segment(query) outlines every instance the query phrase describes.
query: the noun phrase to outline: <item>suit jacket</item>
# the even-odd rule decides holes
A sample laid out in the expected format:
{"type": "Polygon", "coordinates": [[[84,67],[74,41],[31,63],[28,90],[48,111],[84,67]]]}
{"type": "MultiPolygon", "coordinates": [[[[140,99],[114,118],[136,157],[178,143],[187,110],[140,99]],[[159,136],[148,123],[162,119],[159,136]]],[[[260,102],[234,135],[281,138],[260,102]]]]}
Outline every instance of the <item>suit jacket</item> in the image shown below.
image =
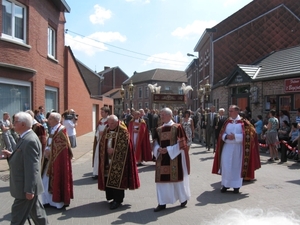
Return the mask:
{"type": "Polygon", "coordinates": [[[151,113],[147,113],[147,117],[149,121],[149,128],[152,132],[153,124],[153,115],[151,113]]]}
{"type": "Polygon", "coordinates": [[[214,112],[213,115],[213,121],[211,121],[211,113],[208,113],[207,116],[207,121],[206,128],[211,127],[211,124],[214,124],[212,125],[214,131],[214,127],[216,124],[216,120],[215,120],[217,116],[217,113],[214,112]]]}
{"type": "Polygon", "coordinates": [[[11,196],[17,199],[26,199],[26,193],[33,193],[37,196],[43,192],[43,188],[41,176],[41,165],[42,149],[40,141],[36,134],[31,130],[23,136],[21,140],[19,140],[13,153],[8,159],[8,163],[10,168],[10,190],[11,196]]]}

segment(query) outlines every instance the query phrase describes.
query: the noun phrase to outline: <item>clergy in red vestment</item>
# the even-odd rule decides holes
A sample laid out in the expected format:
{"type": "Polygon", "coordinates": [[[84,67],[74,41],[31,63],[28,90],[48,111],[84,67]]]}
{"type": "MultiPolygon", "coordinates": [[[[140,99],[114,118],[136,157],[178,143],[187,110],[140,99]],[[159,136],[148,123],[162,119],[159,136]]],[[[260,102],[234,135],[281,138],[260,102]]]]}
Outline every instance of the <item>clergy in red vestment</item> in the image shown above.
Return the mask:
{"type": "Polygon", "coordinates": [[[172,117],[172,110],[168,108],[161,109],[160,115],[163,125],[157,128],[157,136],[155,137],[154,148],[154,155],[156,158],[156,166],[155,177],[158,205],[154,210],[154,213],[165,209],[167,204],[173,204],[179,200],[181,207],[185,207],[190,197],[189,176],[190,167],[188,158],[187,139],[185,132],[181,125],[173,122],[172,117]]]}
{"type": "Polygon", "coordinates": [[[130,121],[128,125],[128,129],[130,136],[130,138],[132,142],[136,160],[138,164],[138,165],[142,165],[143,160],[144,161],[152,161],[152,151],[150,141],[149,133],[147,125],[144,120],[140,117],[140,112],[136,110],[133,114],[134,118],[130,121]]]}
{"type": "Polygon", "coordinates": [[[228,188],[233,188],[235,193],[239,193],[239,190],[242,185],[243,179],[248,180],[254,179],[254,172],[261,167],[259,155],[259,150],[257,136],[255,129],[249,121],[240,117],[239,114],[239,107],[235,105],[231,105],[229,108],[229,114],[230,118],[226,120],[220,132],[213,164],[212,173],[221,175],[222,177],[221,186],[222,184],[221,191],[222,193],[226,192],[228,188]]]}
{"type": "Polygon", "coordinates": [[[110,203],[110,209],[113,210],[119,207],[123,201],[125,194],[125,190],[128,189],[133,190],[139,188],[140,184],[134,153],[127,128],[119,122],[117,116],[113,115],[108,117],[107,123],[108,127],[104,131],[100,141],[99,152],[99,160],[98,183],[98,189],[106,192],[106,198],[110,203]]]}
{"type": "Polygon", "coordinates": [[[51,131],[48,138],[47,143],[46,149],[45,149],[43,166],[42,177],[44,189],[44,193],[42,195],[42,201],[44,205],[48,204],[59,209],[68,206],[70,203],[70,199],[73,199],[73,186],[72,169],[71,160],[73,156],[68,136],[67,135],[65,127],[60,123],[61,119],[61,115],[58,113],[52,112],[48,119],[48,123],[51,127],[51,131]]]}

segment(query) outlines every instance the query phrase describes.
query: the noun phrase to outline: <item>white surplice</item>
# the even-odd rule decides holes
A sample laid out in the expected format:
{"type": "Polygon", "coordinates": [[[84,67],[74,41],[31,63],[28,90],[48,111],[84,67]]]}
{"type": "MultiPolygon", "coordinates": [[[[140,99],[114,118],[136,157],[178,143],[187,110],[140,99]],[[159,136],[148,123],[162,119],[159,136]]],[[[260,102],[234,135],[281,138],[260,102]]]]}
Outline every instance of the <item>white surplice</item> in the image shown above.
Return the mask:
{"type": "MultiPolygon", "coordinates": [[[[48,162],[45,169],[44,173],[42,176],[42,181],[44,189],[44,191],[41,195],[42,203],[43,205],[48,204],[59,209],[60,209],[64,206],[64,202],[54,202],[52,199],[52,194],[48,191],[49,187],[49,176],[47,175],[48,165],[49,167],[49,162],[48,162]]],[[[65,127],[61,126],[63,125],[58,124],[51,129],[51,133],[53,136],[55,132],[58,131],[58,132],[65,127]]],[[[47,145],[45,149],[45,151],[51,151],[52,137],[49,137],[47,141],[47,145]]]]}
{"type": "MultiPolygon", "coordinates": [[[[172,146],[167,146],[167,150],[169,155],[171,159],[173,159],[179,155],[180,153],[181,155],[183,171],[183,181],[178,182],[162,183],[156,183],[157,198],[158,200],[159,205],[170,204],[174,204],[178,199],[181,204],[185,201],[190,199],[191,193],[190,194],[189,179],[184,150],[180,149],[179,150],[179,145],[178,143],[172,146]]],[[[156,159],[159,155],[158,148],[160,148],[159,144],[155,141],[153,152],[156,159]]],[[[162,126],[170,126],[175,123],[172,120],[167,123],[162,126]]]]}
{"type": "Polygon", "coordinates": [[[221,183],[224,187],[231,188],[240,188],[242,185],[243,179],[241,176],[242,163],[243,151],[243,132],[241,123],[236,123],[237,120],[241,120],[240,116],[236,116],[238,117],[231,122],[233,123],[228,123],[225,130],[224,135],[223,133],[222,138],[225,142],[222,151],[221,159],[220,174],[222,175],[222,179],[221,183]],[[231,140],[225,139],[226,134],[235,134],[235,139],[231,140]]]}
{"type": "Polygon", "coordinates": [[[101,137],[100,132],[103,132],[106,126],[105,122],[107,121],[107,118],[103,118],[102,117],[101,122],[97,127],[97,129],[95,133],[95,134],[97,141],[96,147],[94,155],[93,172],[93,176],[98,176],[99,159],[99,145],[101,137]]]}

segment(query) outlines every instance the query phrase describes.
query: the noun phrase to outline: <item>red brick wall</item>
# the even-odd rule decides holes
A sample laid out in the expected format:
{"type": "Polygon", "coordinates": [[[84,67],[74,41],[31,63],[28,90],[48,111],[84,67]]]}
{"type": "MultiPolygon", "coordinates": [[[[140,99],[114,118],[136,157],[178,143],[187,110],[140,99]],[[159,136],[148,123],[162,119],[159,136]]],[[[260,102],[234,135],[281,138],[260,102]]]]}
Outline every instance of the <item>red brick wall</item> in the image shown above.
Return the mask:
{"type": "Polygon", "coordinates": [[[115,69],[110,71],[110,72],[104,74],[104,79],[101,84],[101,94],[103,94],[111,90],[112,89],[116,88],[120,88],[123,82],[128,79],[128,76],[118,68],[116,67],[115,69]],[[115,73],[115,79],[112,77],[114,77],[114,73],[115,73]],[[112,71],[116,71],[114,72],[112,71]]]}
{"type": "MultiPolygon", "coordinates": [[[[50,1],[42,0],[33,0],[31,1],[22,1],[28,8],[27,14],[28,18],[27,23],[27,43],[25,43],[31,47],[27,47],[2,40],[0,42],[0,62],[14,65],[29,68],[37,71],[36,74],[26,75],[28,76],[22,76],[23,72],[16,70],[11,70],[7,73],[0,76],[20,80],[32,81],[33,92],[32,99],[32,108],[35,109],[40,105],[45,105],[45,92],[46,80],[50,80],[55,81],[58,85],[59,91],[58,110],[63,109],[64,101],[64,72],[64,62],[63,58],[64,48],[64,25],[65,21],[64,17],[64,13],[59,11],[50,1]],[[47,57],[47,30],[49,21],[56,31],[57,37],[57,46],[56,50],[57,54],[56,61],[52,60],[47,57]]],[[[0,24],[2,24],[2,12],[0,8],[0,24]]]]}
{"type": "Polygon", "coordinates": [[[251,64],[270,53],[274,51],[290,47],[296,46],[300,44],[300,23],[291,12],[282,6],[275,10],[264,15],[263,14],[269,11],[282,3],[292,11],[300,18],[300,1],[288,0],[265,0],[263,1],[257,0],[252,2],[242,9],[217,25],[216,26],[216,33],[213,34],[214,40],[214,84],[230,74],[237,64],[251,64]],[[249,24],[250,20],[255,20],[250,23],[249,24]],[[238,26],[245,25],[242,27],[238,26]]]}

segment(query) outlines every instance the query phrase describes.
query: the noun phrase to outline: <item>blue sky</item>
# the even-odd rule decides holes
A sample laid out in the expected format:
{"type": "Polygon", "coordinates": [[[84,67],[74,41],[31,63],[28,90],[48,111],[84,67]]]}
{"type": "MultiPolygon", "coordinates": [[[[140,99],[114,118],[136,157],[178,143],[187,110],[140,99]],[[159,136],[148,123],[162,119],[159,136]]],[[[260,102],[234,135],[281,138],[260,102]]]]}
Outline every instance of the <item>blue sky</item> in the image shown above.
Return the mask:
{"type": "Polygon", "coordinates": [[[84,1],[72,0],[66,0],[71,9],[71,13],[65,13],[67,22],[64,27],[68,30],[66,34],[66,45],[70,46],[76,58],[82,62],[91,69],[98,72],[103,70],[104,66],[113,67],[118,66],[130,77],[135,71],[140,72],[158,68],[180,70],[184,70],[194,58],[186,56],[188,52],[197,55],[194,51],[195,46],[206,28],[210,28],[217,24],[252,1],[250,0],[136,0],[88,0],[84,1]]]}

